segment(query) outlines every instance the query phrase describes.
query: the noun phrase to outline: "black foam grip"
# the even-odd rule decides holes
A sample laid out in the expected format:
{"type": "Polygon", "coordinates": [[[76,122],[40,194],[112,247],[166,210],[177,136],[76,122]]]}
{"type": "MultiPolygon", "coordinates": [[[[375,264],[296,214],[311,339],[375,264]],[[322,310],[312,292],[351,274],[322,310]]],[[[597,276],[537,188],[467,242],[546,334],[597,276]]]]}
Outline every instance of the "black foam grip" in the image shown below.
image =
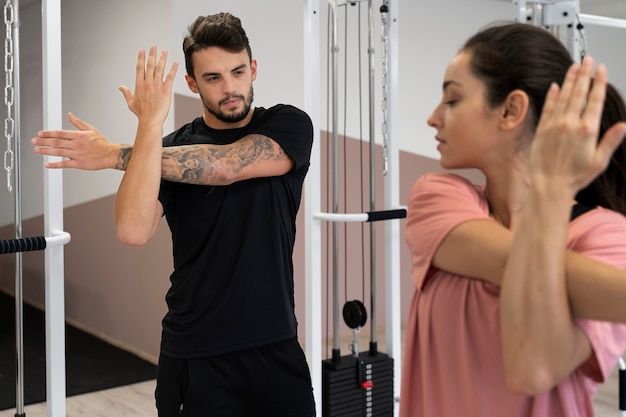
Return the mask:
{"type": "Polygon", "coordinates": [[[395,209],[393,210],[378,211],[372,212],[367,212],[368,216],[368,222],[377,221],[405,218],[406,218],[407,214],[407,209],[395,209]]]}
{"type": "Polygon", "coordinates": [[[0,254],[15,253],[20,252],[33,251],[44,250],[46,247],[46,242],[45,237],[30,237],[32,238],[27,238],[7,240],[0,240],[0,254]]]}
{"type": "Polygon", "coordinates": [[[619,373],[619,409],[623,411],[626,411],[626,370],[620,368],[619,373]]]}

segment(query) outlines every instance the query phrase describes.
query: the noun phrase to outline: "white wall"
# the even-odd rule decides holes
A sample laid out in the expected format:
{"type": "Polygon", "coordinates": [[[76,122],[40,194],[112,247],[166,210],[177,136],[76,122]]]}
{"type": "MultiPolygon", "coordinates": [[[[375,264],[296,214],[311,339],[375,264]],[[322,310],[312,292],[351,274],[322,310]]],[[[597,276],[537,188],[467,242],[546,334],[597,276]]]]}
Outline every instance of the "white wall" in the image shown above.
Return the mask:
{"type": "Polygon", "coordinates": [[[430,1],[426,7],[423,2],[411,1],[401,3],[400,44],[399,81],[400,85],[399,126],[401,149],[433,158],[438,158],[433,129],[427,126],[426,120],[440,99],[444,72],[448,63],[468,37],[485,25],[493,21],[515,18],[512,3],[499,0],[490,0],[470,1],[456,0],[454,1],[430,1]]]}
{"type": "MultiPolygon", "coordinates": [[[[167,0],[135,0],[131,1],[115,0],[62,0],[62,11],[63,114],[71,112],[96,127],[113,142],[132,143],[136,126],[136,120],[127,107],[118,87],[123,84],[132,87],[134,83],[134,70],[138,48],[147,48],[152,43],[169,48],[173,38],[171,23],[171,2],[167,0]]],[[[42,127],[41,34],[41,8],[39,3],[22,10],[20,18],[21,54],[21,96],[22,121],[21,125],[23,218],[27,219],[43,213],[42,157],[33,154],[30,140],[42,127]]],[[[66,207],[78,204],[115,193],[121,177],[120,172],[110,171],[90,172],[66,170],[64,174],[64,198],[66,207]]],[[[0,188],[0,226],[13,223],[13,194],[8,194],[6,187],[6,176],[3,169],[1,174],[2,184],[0,188]]],[[[0,149],[3,154],[7,144],[2,139],[0,149]]],[[[65,119],[63,128],[74,128],[65,119]]],[[[6,111],[2,108],[2,120],[6,111]]]]}
{"type": "Polygon", "coordinates": [[[605,64],[609,70],[609,79],[621,92],[624,97],[626,96],[626,28],[618,28],[593,24],[587,24],[585,31],[587,35],[588,45],[587,53],[599,62],[605,64]]]}
{"type": "MultiPolygon", "coordinates": [[[[240,18],[250,41],[253,56],[258,62],[258,77],[254,84],[254,102],[256,106],[268,107],[278,103],[287,103],[300,107],[304,107],[303,66],[304,55],[302,50],[304,13],[302,1],[287,0],[253,1],[213,0],[209,2],[205,0],[175,0],[174,4],[173,17],[173,39],[175,44],[172,50],[173,56],[181,65],[175,86],[175,93],[198,97],[189,91],[184,80],[184,57],[182,51],[182,41],[187,31],[187,27],[200,15],[207,15],[222,12],[229,12],[240,18]]],[[[202,114],[199,107],[196,116],[202,114]]]]}
{"type": "MultiPolygon", "coordinates": [[[[63,82],[63,102],[64,114],[70,111],[97,128],[113,142],[132,143],[136,127],[136,118],[128,109],[121,93],[118,88],[121,84],[134,88],[135,66],[138,50],[156,44],[163,48],[169,48],[172,41],[171,12],[170,0],[135,0],[131,1],[117,0],[62,0],[63,82]]],[[[71,206],[116,192],[122,173],[114,171],[89,172],[69,170],[65,172],[65,206],[71,206]]],[[[74,128],[65,121],[64,128],[74,128]]]]}
{"type": "MultiPolygon", "coordinates": [[[[122,84],[133,86],[136,51],[154,44],[169,49],[173,60],[183,63],[181,43],[188,24],[198,15],[229,11],[241,18],[251,41],[254,56],[259,62],[259,76],[255,84],[255,104],[263,107],[282,102],[302,107],[304,102],[303,78],[303,2],[292,0],[253,1],[249,0],[132,0],[63,0],[63,113],[71,111],[100,129],[111,141],[132,143],[136,123],[117,88],[122,84]]],[[[437,158],[432,131],[426,124],[426,119],[440,97],[441,82],[446,65],[467,37],[490,21],[514,17],[512,2],[500,0],[448,0],[430,2],[400,1],[399,72],[398,141],[404,151],[437,158]]],[[[42,213],[41,158],[32,154],[30,140],[41,127],[41,52],[40,9],[37,5],[22,11],[22,139],[23,217],[27,219],[42,213]]],[[[599,28],[589,25],[587,29],[589,53],[609,66],[611,78],[622,91],[626,91],[626,59],[623,30],[599,28]]],[[[87,172],[68,170],[65,174],[65,206],[71,206],[115,193],[122,173],[113,171],[87,172]]],[[[347,135],[359,137],[358,108],[353,98],[358,92],[356,35],[351,33],[348,46],[340,51],[342,61],[345,48],[349,50],[348,94],[351,98],[347,107],[347,135]]],[[[6,192],[4,170],[0,170],[0,226],[13,224],[13,197],[6,192]]],[[[322,30],[320,69],[324,79],[327,72],[327,43],[325,26],[322,30]]],[[[380,0],[375,7],[375,46],[378,61],[380,57],[380,0]]],[[[181,65],[174,90],[181,94],[190,94],[183,80],[184,69],[181,65]]],[[[609,4],[582,12],[610,14],[609,4]]],[[[321,1],[322,25],[327,22],[327,3],[321,1]]],[[[322,87],[322,105],[327,106],[326,87],[322,87]]],[[[362,27],[362,43],[367,44],[366,27],[362,27]]],[[[377,110],[381,95],[379,88],[375,93],[377,110]]],[[[321,129],[327,127],[324,107],[321,129]]],[[[1,140],[0,151],[4,152],[6,144],[1,140]]],[[[356,22],[350,19],[350,26],[355,29],[356,22]]],[[[340,119],[344,120],[342,100],[340,119]]],[[[378,63],[375,74],[381,75],[378,63]]],[[[165,131],[173,129],[170,122],[165,131]]],[[[340,29],[344,21],[340,14],[340,29]]]]}

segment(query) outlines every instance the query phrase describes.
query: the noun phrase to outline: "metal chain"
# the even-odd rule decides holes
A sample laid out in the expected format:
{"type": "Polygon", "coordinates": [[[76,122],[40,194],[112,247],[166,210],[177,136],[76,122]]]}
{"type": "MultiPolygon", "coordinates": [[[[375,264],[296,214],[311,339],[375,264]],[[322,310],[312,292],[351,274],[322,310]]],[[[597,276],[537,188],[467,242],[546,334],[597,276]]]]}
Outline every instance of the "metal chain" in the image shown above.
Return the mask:
{"type": "Polygon", "coordinates": [[[388,23],[387,19],[388,13],[388,6],[386,1],[381,8],[381,13],[382,27],[381,31],[382,43],[382,49],[381,53],[382,59],[382,100],[381,104],[382,112],[382,127],[383,148],[382,152],[383,162],[383,175],[387,175],[388,171],[388,162],[389,158],[388,153],[388,139],[389,135],[388,128],[388,73],[389,69],[388,54],[388,23]]]}
{"type": "Polygon", "coordinates": [[[13,5],[11,0],[7,0],[4,9],[4,19],[6,31],[4,47],[5,55],[5,79],[4,100],[7,110],[7,115],[4,125],[4,132],[7,144],[7,149],[4,153],[4,168],[7,174],[7,189],[10,194],[13,189],[13,183],[12,179],[14,168],[15,158],[13,150],[13,140],[15,133],[15,119],[13,118],[14,110],[13,106],[14,104],[15,93],[13,80],[14,78],[14,40],[12,35],[14,23],[13,5]]]}

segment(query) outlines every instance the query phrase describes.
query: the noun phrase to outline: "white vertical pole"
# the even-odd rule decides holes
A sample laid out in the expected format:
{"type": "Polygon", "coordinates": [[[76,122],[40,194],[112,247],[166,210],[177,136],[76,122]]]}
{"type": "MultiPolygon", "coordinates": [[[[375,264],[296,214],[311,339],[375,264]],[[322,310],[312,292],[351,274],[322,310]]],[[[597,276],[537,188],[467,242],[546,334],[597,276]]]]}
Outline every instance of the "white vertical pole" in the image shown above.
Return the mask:
{"type": "MultiPolygon", "coordinates": [[[[13,125],[14,129],[15,167],[14,183],[15,201],[15,236],[18,240],[23,237],[22,230],[22,192],[21,169],[21,101],[20,68],[21,59],[20,52],[20,1],[16,0],[13,3],[13,15],[14,25],[12,29],[13,37],[13,79],[14,121],[13,125]]],[[[16,266],[15,277],[16,325],[16,353],[17,361],[16,384],[16,416],[24,416],[24,360],[23,337],[23,258],[22,253],[16,253],[15,258],[16,266]]],[[[5,67],[5,71],[11,69],[5,67]]],[[[6,115],[10,118],[11,114],[6,115]]]]}
{"type": "Polygon", "coordinates": [[[316,415],[321,417],[322,395],[322,343],[321,338],[322,334],[321,257],[321,221],[314,218],[314,213],[320,212],[321,188],[320,120],[320,17],[319,0],[305,0],[304,17],[304,90],[306,111],[312,119],[314,131],[314,137],[310,161],[310,166],[304,188],[305,254],[305,288],[306,300],[305,311],[306,353],[311,375],[316,406],[316,415]]]}
{"type": "MultiPolygon", "coordinates": [[[[394,415],[398,415],[402,359],[401,324],[401,290],[400,286],[401,272],[400,246],[403,236],[400,226],[400,221],[385,221],[385,274],[387,278],[385,282],[386,330],[385,334],[387,351],[394,360],[394,394],[395,400],[394,415]]],[[[400,207],[400,198],[399,143],[397,136],[399,131],[397,115],[398,103],[398,71],[399,45],[399,6],[400,0],[389,0],[388,29],[389,45],[388,54],[389,69],[388,76],[388,129],[389,133],[388,148],[388,171],[384,179],[384,190],[385,208],[400,207]]]]}
{"type": "MultiPolygon", "coordinates": [[[[46,367],[47,417],[60,417],[66,415],[65,346],[64,281],[64,245],[49,247],[45,252],[45,295],[46,317],[46,367]]],[[[61,18],[60,0],[42,0],[43,88],[43,129],[62,129],[62,123],[61,18]]],[[[62,170],[44,169],[44,227],[46,236],[52,236],[63,229],[63,181],[62,170]]],[[[45,157],[44,161],[48,162],[59,158],[45,157]]]]}

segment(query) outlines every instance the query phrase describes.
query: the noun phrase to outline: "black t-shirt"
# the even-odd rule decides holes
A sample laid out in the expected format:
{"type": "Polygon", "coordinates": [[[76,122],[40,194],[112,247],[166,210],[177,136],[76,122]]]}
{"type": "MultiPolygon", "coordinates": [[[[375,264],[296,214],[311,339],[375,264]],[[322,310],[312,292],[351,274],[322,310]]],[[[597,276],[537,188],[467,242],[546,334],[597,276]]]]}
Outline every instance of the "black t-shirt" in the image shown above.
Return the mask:
{"type": "Polygon", "coordinates": [[[296,231],[295,224],[305,176],[308,170],[313,136],[312,122],[306,114],[293,106],[277,105],[270,108],[255,108],[251,122],[243,128],[220,130],[210,129],[200,117],[164,138],[164,146],[192,144],[229,144],[248,134],[262,134],[274,140],[295,162],[295,168],[283,176],[248,179],[225,186],[207,186],[162,181],[159,199],[163,205],[166,218],[172,234],[174,270],[170,277],[171,286],[166,296],[168,311],[163,320],[161,353],[176,358],[204,357],[241,350],[295,337],[297,330],[294,308],[293,266],[292,257],[296,231]]]}

